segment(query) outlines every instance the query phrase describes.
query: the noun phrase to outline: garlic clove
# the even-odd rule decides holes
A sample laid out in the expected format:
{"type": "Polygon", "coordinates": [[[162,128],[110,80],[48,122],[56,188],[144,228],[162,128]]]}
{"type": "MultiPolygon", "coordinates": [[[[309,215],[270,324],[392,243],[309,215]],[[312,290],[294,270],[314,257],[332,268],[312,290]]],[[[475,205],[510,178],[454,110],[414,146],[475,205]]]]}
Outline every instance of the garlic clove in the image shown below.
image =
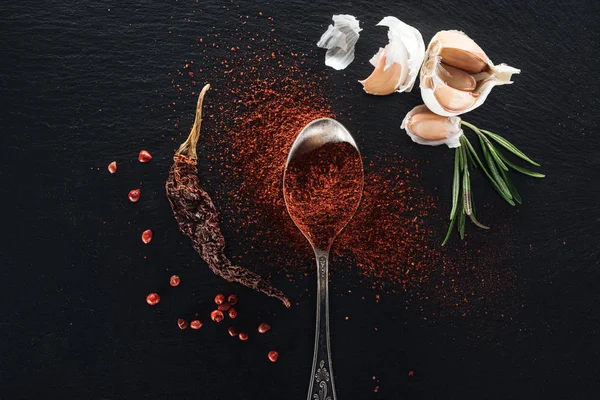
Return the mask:
{"type": "Polygon", "coordinates": [[[463,50],[451,48],[452,49],[444,49],[440,52],[440,56],[448,65],[452,65],[465,71],[471,73],[477,73],[485,70],[488,65],[486,61],[475,55],[467,52],[463,50]]]}
{"type": "Polygon", "coordinates": [[[436,89],[433,94],[438,104],[445,110],[452,112],[460,113],[463,110],[471,107],[477,102],[477,96],[470,91],[466,91],[453,88],[442,82],[436,85],[436,89]]]}
{"type": "Polygon", "coordinates": [[[396,63],[392,64],[386,71],[385,67],[386,61],[386,56],[382,54],[385,50],[381,48],[374,58],[377,57],[378,61],[376,62],[375,69],[368,78],[359,82],[363,84],[363,88],[368,94],[383,95],[387,95],[392,93],[396,90],[397,84],[402,74],[402,68],[400,64],[396,63]]]}
{"type": "Polygon", "coordinates": [[[368,78],[360,82],[367,93],[375,95],[385,95],[397,92],[411,91],[413,87],[424,57],[425,46],[420,32],[415,28],[393,17],[389,16],[382,19],[377,25],[389,27],[388,34],[389,43],[370,60],[375,69],[368,78]]]}
{"type": "Polygon", "coordinates": [[[317,44],[318,47],[327,49],[325,64],[337,70],[341,70],[347,67],[354,59],[354,47],[359,38],[359,32],[362,30],[359,26],[359,22],[353,15],[333,15],[334,25],[329,25],[328,29],[321,37],[317,44]]]}
{"type": "Polygon", "coordinates": [[[445,117],[440,117],[435,114],[421,113],[413,116],[407,124],[414,135],[427,140],[442,140],[447,138],[449,134],[448,131],[448,122],[445,117]]]}
{"type": "Polygon", "coordinates": [[[453,65],[459,68],[475,73],[483,71],[490,62],[486,54],[480,46],[467,35],[460,31],[452,30],[448,31],[440,31],[433,38],[437,38],[441,46],[440,52],[440,56],[447,61],[447,65],[453,65]]]}
{"type": "Polygon", "coordinates": [[[476,87],[476,79],[470,74],[461,69],[457,68],[441,63],[439,66],[439,77],[443,80],[445,84],[455,89],[466,91],[473,91],[476,87]]]}
{"type": "Polygon", "coordinates": [[[409,137],[415,142],[423,145],[436,146],[445,144],[450,148],[460,147],[460,138],[463,134],[461,127],[461,118],[456,116],[450,117],[446,117],[440,116],[432,112],[423,104],[412,109],[405,117],[401,124],[401,128],[406,130],[409,137]]]}
{"type": "Polygon", "coordinates": [[[521,72],[517,69],[504,64],[494,65],[481,48],[470,38],[461,31],[440,31],[432,39],[428,46],[420,76],[421,80],[420,84],[422,97],[428,108],[435,113],[442,116],[450,116],[459,115],[470,111],[482,105],[494,86],[512,83],[511,76],[521,72]]]}

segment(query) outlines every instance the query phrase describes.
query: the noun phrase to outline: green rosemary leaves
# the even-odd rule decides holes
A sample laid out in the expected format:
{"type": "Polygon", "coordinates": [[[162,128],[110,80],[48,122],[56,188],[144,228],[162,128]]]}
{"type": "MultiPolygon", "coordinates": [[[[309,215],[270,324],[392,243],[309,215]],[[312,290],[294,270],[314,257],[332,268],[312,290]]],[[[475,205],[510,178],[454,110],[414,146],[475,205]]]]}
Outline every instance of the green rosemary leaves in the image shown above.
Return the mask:
{"type": "Polygon", "coordinates": [[[471,188],[470,169],[481,168],[493,187],[505,201],[514,206],[516,203],[521,204],[522,198],[510,178],[508,174],[511,169],[525,175],[542,179],[545,175],[530,170],[515,164],[502,153],[501,148],[534,166],[540,166],[502,136],[486,130],[480,129],[466,121],[461,121],[462,125],[472,130],[476,135],[479,141],[481,149],[481,158],[465,134],[460,137],[460,146],[455,149],[454,177],[452,189],[452,208],[450,214],[450,226],[441,246],[447,243],[456,224],[460,238],[464,240],[465,225],[467,217],[478,227],[484,229],[490,229],[477,220],[475,212],[475,205],[471,188]]]}

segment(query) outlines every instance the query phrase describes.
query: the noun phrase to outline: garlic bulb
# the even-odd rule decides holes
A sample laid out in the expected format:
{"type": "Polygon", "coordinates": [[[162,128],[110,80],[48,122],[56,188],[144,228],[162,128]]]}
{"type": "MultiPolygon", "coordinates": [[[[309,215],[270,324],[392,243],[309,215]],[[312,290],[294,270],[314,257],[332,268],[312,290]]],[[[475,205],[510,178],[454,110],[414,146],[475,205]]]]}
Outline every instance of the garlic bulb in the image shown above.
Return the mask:
{"type": "Polygon", "coordinates": [[[370,63],[376,68],[369,77],[359,82],[363,85],[365,92],[375,95],[387,95],[396,92],[411,91],[424,58],[425,45],[422,36],[419,31],[394,17],[389,16],[382,19],[376,26],[385,26],[389,28],[388,34],[389,42],[385,48],[380,48],[378,52],[371,58],[370,63]]]}
{"type": "Polygon", "coordinates": [[[461,118],[456,116],[444,117],[431,112],[426,105],[421,105],[412,109],[405,117],[400,127],[404,129],[414,142],[424,145],[435,146],[445,144],[450,148],[455,148],[460,146],[460,138],[463,134],[461,127],[461,118]]]}
{"type": "Polygon", "coordinates": [[[353,15],[333,15],[334,25],[329,25],[328,29],[321,37],[316,46],[327,49],[325,64],[337,70],[341,70],[347,67],[354,59],[354,47],[359,38],[359,33],[362,29],[359,26],[359,22],[353,15]]]}
{"type": "Polygon", "coordinates": [[[470,38],[461,31],[440,31],[432,39],[428,46],[420,76],[420,84],[423,101],[431,111],[442,116],[454,116],[468,112],[482,105],[494,86],[512,83],[511,76],[521,71],[505,64],[494,65],[481,48],[470,38]]]}

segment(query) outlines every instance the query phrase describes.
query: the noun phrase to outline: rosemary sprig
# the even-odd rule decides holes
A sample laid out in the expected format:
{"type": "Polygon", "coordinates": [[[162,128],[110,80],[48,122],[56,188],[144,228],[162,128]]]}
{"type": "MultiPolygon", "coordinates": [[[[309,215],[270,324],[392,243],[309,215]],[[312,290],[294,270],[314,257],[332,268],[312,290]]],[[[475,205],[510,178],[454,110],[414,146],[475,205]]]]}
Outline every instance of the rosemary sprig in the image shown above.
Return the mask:
{"type": "Polygon", "coordinates": [[[455,152],[455,161],[454,176],[452,196],[452,207],[450,215],[450,219],[452,220],[455,218],[458,207],[458,200],[460,189],[460,176],[459,172],[460,168],[460,148],[457,148],[455,152]]]}
{"type": "Polygon", "coordinates": [[[525,175],[542,179],[545,175],[529,170],[514,163],[507,158],[494,143],[496,143],[509,152],[535,166],[541,165],[531,159],[510,142],[499,135],[487,130],[480,129],[465,121],[461,121],[462,125],[466,126],[475,133],[480,143],[482,156],[480,157],[466,135],[461,136],[460,141],[461,146],[455,149],[454,175],[452,193],[452,208],[450,214],[450,225],[441,246],[443,246],[448,242],[455,225],[461,239],[464,239],[466,219],[467,215],[472,223],[481,229],[489,229],[489,227],[479,222],[475,215],[475,204],[473,200],[473,193],[471,187],[471,176],[469,168],[480,168],[488,179],[494,188],[506,202],[513,206],[517,203],[522,205],[522,198],[508,174],[511,169],[525,175]]]}
{"type": "Polygon", "coordinates": [[[541,174],[527,169],[514,164],[510,161],[504,156],[500,155],[504,162],[510,167],[516,171],[517,171],[525,175],[538,178],[543,178],[546,176],[543,174],[541,174]]]}
{"type": "Polygon", "coordinates": [[[485,134],[497,142],[506,149],[526,161],[535,166],[541,166],[540,164],[532,160],[528,157],[521,151],[515,146],[507,140],[502,137],[501,136],[487,130],[480,130],[485,134]]]}

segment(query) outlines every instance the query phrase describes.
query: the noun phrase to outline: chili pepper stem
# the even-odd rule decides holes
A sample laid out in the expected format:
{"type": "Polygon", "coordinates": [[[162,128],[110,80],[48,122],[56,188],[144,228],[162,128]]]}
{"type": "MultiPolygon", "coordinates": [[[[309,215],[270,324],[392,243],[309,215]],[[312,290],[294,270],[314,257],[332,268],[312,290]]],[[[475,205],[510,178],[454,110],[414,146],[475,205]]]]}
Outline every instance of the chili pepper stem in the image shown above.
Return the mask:
{"type": "Polygon", "coordinates": [[[193,160],[197,159],[196,146],[199,138],[200,130],[202,119],[202,110],[203,100],[206,93],[210,87],[210,84],[206,84],[201,91],[198,98],[194,123],[192,127],[189,135],[185,142],[181,145],[177,151],[177,154],[181,154],[186,156],[193,160]]]}

